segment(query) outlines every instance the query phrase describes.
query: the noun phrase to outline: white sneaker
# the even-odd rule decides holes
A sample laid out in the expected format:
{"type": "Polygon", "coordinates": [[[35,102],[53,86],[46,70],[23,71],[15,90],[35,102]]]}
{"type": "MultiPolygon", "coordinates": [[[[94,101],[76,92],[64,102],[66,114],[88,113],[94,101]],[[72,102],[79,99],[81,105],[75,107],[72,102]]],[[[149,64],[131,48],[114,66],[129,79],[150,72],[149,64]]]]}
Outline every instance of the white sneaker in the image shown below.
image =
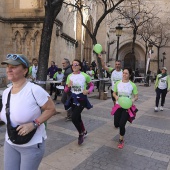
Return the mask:
{"type": "Polygon", "coordinates": [[[160,111],[163,111],[164,110],[162,105],[160,108],[160,111]]]}
{"type": "Polygon", "coordinates": [[[158,107],[155,107],[154,111],[157,112],[158,112],[158,107]]]}

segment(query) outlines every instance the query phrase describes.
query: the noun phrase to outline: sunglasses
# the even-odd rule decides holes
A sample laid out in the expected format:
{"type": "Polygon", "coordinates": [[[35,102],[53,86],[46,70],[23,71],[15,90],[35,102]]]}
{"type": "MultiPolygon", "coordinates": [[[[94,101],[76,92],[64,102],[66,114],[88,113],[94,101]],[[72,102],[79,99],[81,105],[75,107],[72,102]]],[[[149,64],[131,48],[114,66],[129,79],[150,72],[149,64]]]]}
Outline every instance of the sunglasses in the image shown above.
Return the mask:
{"type": "Polygon", "coordinates": [[[79,66],[79,64],[72,64],[72,66],[79,66]]]}
{"type": "Polygon", "coordinates": [[[27,68],[28,66],[28,65],[26,61],[20,56],[16,54],[8,54],[6,57],[6,59],[10,59],[15,60],[20,59],[26,66],[27,68]]]}

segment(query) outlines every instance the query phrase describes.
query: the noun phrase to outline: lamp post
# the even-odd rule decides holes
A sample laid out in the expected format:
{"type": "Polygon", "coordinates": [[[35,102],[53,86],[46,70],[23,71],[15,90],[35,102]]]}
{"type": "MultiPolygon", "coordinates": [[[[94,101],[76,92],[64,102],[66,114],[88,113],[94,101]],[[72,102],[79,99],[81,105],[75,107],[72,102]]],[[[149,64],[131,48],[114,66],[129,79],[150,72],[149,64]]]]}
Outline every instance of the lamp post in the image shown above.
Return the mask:
{"type": "Polygon", "coordinates": [[[117,43],[117,49],[116,60],[118,60],[118,56],[119,46],[119,39],[122,33],[123,26],[122,28],[121,24],[117,24],[119,25],[116,27],[116,29],[117,43]]]}
{"type": "Polygon", "coordinates": [[[150,82],[149,82],[151,70],[150,72],[150,62],[151,58],[152,50],[153,45],[150,43],[148,45],[148,49],[149,55],[146,68],[146,86],[150,86],[150,82]]]}
{"type": "Polygon", "coordinates": [[[163,55],[163,59],[161,59],[162,63],[163,68],[164,66],[164,60],[167,58],[165,57],[166,53],[164,52],[161,54],[163,55]]]}
{"type": "Polygon", "coordinates": [[[150,42],[148,45],[149,57],[150,58],[149,63],[148,71],[150,71],[150,63],[152,51],[153,46],[150,42]]]}

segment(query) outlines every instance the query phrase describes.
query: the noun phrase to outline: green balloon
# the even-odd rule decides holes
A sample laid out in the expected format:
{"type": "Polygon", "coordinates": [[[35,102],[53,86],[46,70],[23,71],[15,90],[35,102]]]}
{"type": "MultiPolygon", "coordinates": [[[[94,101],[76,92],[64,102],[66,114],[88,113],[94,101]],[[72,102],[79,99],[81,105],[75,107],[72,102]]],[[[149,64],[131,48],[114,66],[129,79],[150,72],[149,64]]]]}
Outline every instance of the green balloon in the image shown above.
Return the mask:
{"type": "Polygon", "coordinates": [[[132,105],[132,100],[130,98],[126,97],[119,97],[118,102],[120,106],[124,109],[129,109],[132,105]]]}
{"type": "Polygon", "coordinates": [[[98,54],[100,54],[102,51],[102,46],[99,44],[95,44],[94,48],[92,49],[98,54]]]}

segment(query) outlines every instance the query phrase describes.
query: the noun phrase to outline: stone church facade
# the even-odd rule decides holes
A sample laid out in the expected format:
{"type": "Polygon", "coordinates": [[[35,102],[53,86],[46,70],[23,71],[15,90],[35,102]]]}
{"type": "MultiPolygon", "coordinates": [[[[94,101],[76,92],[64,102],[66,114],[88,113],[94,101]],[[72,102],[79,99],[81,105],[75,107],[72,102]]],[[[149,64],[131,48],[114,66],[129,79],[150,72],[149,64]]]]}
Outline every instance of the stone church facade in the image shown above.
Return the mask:
{"type": "MultiPolygon", "coordinates": [[[[6,54],[11,53],[22,53],[28,57],[31,63],[32,58],[38,58],[44,14],[44,0],[6,0],[0,2],[0,62],[5,59],[6,54]]],[[[81,22],[79,14],[70,12],[72,9],[67,8],[67,9],[63,7],[56,20],[54,25],[51,44],[49,65],[51,60],[55,61],[58,66],[61,67],[61,63],[63,58],[69,58],[71,61],[75,58],[82,60],[84,58],[89,64],[96,58],[93,54],[93,47],[92,42],[90,38],[85,29],[81,26],[81,22]]],[[[103,21],[99,29],[97,36],[97,40],[103,47],[103,52],[107,62],[112,65],[114,64],[116,56],[116,42],[117,38],[115,34],[115,30],[108,27],[107,22],[103,21]],[[110,46],[109,43],[114,40],[114,43],[110,46]]],[[[119,58],[122,62],[123,66],[127,63],[131,61],[130,56],[131,47],[132,39],[131,34],[124,29],[123,34],[120,38],[119,58]]],[[[92,31],[94,27],[97,17],[100,12],[100,7],[98,7],[94,4],[91,4],[91,11],[84,11],[84,20],[88,28],[92,31]]],[[[137,38],[135,51],[136,63],[136,67],[142,70],[144,67],[144,59],[145,51],[144,42],[137,38]]],[[[169,3],[168,0],[161,1],[152,1],[160,5],[160,8],[164,9],[161,17],[169,14],[167,7],[169,3]]],[[[168,45],[161,49],[160,54],[166,51],[166,60],[165,65],[170,71],[170,57],[168,57],[170,50],[169,45],[168,45]]],[[[151,71],[156,73],[156,56],[157,58],[156,48],[151,61],[151,71]]],[[[0,75],[4,75],[6,70],[2,67],[0,69],[0,75]]]]}

